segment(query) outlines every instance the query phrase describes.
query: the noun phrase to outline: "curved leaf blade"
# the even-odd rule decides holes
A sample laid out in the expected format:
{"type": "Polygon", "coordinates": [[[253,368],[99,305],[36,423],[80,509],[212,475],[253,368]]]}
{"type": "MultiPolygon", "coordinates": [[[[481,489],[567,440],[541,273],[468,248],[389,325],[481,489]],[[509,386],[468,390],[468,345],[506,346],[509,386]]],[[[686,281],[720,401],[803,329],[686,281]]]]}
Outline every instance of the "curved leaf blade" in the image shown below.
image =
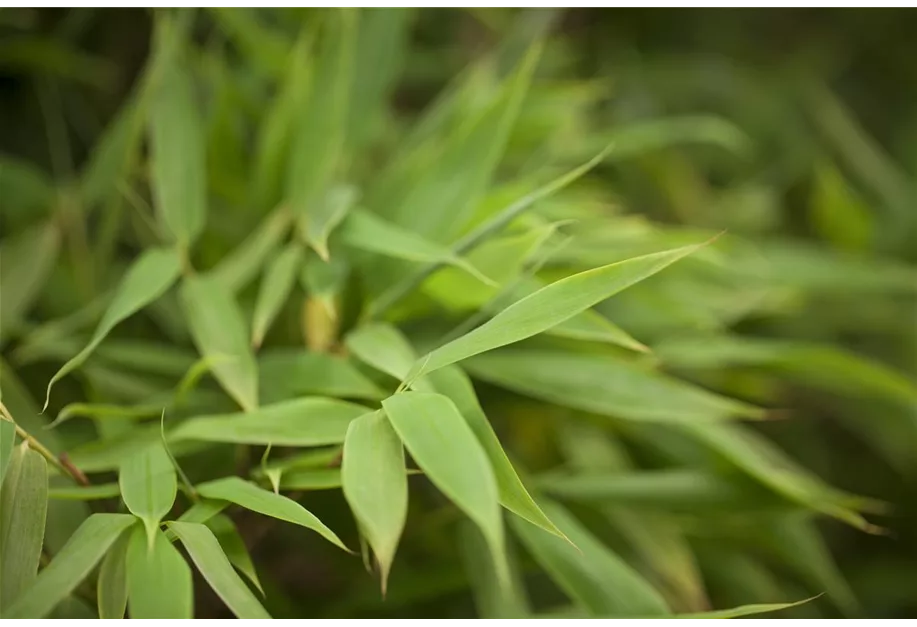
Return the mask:
{"type": "Polygon", "coordinates": [[[265,334],[289,296],[295,282],[302,259],[302,249],[299,244],[294,242],[290,244],[268,265],[260,287],[253,316],[251,344],[256,347],[260,347],[265,334]]]}
{"type": "Polygon", "coordinates": [[[127,546],[125,571],[128,591],[128,608],[132,619],[193,619],[193,586],[191,569],[178,551],[161,530],[156,527],[152,542],[148,542],[142,529],[138,527],[131,532],[127,546]]]}
{"type": "Polygon", "coordinates": [[[134,534],[125,533],[121,535],[105,556],[100,568],[97,584],[97,602],[99,619],[120,619],[124,618],[127,605],[128,592],[127,583],[127,569],[126,564],[128,543],[134,534]]]}
{"type": "Polygon", "coordinates": [[[155,442],[144,448],[136,454],[125,459],[119,467],[119,482],[122,498],[129,511],[142,520],[151,548],[161,520],[172,508],[177,492],[177,484],[176,473],[168,454],[161,443],[155,442]]]}

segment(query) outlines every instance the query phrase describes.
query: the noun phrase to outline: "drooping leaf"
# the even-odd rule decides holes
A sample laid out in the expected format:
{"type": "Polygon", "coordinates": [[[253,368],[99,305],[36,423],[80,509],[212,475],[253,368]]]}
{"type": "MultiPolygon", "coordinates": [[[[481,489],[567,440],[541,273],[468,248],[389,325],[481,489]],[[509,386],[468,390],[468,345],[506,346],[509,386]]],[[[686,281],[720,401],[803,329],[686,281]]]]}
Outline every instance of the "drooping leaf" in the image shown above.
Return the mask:
{"type": "Polygon", "coordinates": [[[261,283],[254,311],[252,327],[252,344],[257,347],[261,346],[264,336],[290,294],[296,279],[302,259],[302,247],[297,243],[291,243],[268,265],[261,283]]]}
{"type": "Polygon", "coordinates": [[[341,471],[344,495],[358,523],[362,535],[367,539],[379,563],[381,586],[384,595],[387,585],[387,581],[407,515],[408,489],[402,444],[384,412],[378,411],[360,417],[350,424],[345,438],[341,471]]]}
{"type": "Polygon", "coordinates": [[[672,616],[673,619],[725,619],[740,618],[745,616],[775,612],[804,604],[813,599],[805,599],[797,602],[781,603],[767,603],[746,605],[728,609],[710,611],[687,614],[680,614],[672,616]]]}
{"type": "Polygon", "coordinates": [[[211,368],[214,376],[228,394],[246,411],[254,410],[258,405],[258,382],[257,365],[250,346],[245,322],[235,298],[225,286],[213,278],[198,276],[186,278],[182,284],[181,293],[182,304],[196,345],[201,355],[211,360],[211,368]]]}
{"type": "Polygon", "coordinates": [[[181,268],[179,256],[173,249],[151,249],[142,254],[130,267],[121,281],[111,302],[86,347],[61,367],[48,383],[45,402],[45,409],[48,404],[52,386],[69,373],[79,367],[115,326],[158,298],[169,288],[179,275],[181,268]]]}
{"type": "Polygon", "coordinates": [[[52,222],[46,222],[5,238],[0,249],[0,280],[3,286],[3,297],[0,301],[0,337],[8,335],[9,331],[15,329],[29,310],[45,285],[55,264],[60,246],[60,229],[52,222]]]}
{"type": "Polygon", "coordinates": [[[265,403],[289,400],[296,397],[315,395],[343,398],[381,400],[385,393],[374,383],[364,375],[347,359],[333,355],[302,350],[279,349],[262,353],[259,359],[260,389],[265,403]]]}
{"type": "MultiPolygon", "coordinates": [[[[124,533],[117,540],[102,560],[97,583],[97,602],[99,619],[123,619],[126,610],[128,594],[126,565],[128,544],[133,535],[132,533],[124,533]]],[[[135,531],[142,533],[141,527],[135,527],[135,531]]]]}
{"type": "Polygon", "coordinates": [[[136,522],[136,517],[128,514],[94,514],[83,522],[64,547],[39,574],[34,583],[13,603],[2,610],[3,617],[11,619],[22,618],[40,618],[48,615],[56,605],[69,595],[91,571],[124,530],[136,522]]]}
{"type": "Polygon", "coordinates": [[[383,407],[393,427],[415,461],[434,484],[480,528],[490,548],[500,585],[509,585],[509,576],[505,553],[505,539],[496,479],[485,451],[453,402],[446,396],[429,392],[408,392],[394,395],[383,401],[383,407]]]}
{"type": "Polygon", "coordinates": [[[417,361],[408,377],[412,379],[468,357],[524,339],[545,331],[659,271],[698,249],[702,245],[694,245],[635,258],[580,273],[555,282],[511,305],[486,323],[465,335],[433,351],[417,361]]]}
{"type": "Polygon", "coordinates": [[[36,576],[42,549],[47,513],[48,473],[47,462],[39,453],[31,449],[26,441],[14,450],[9,463],[8,471],[0,490],[0,577],[0,596],[5,606],[14,603],[21,593],[29,588],[36,576]]]}
{"type": "Polygon", "coordinates": [[[281,206],[268,215],[256,230],[210,271],[210,275],[232,293],[237,292],[247,285],[259,272],[262,266],[286,235],[292,220],[289,209],[281,206]]]}
{"type": "Polygon", "coordinates": [[[264,591],[258,578],[257,573],[246,546],[235,525],[229,517],[223,514],[216,514],[205,523],[214,534],[228,559],[236,569],[248,578],[251,582],[263,595],[264,591]]]}
{"type": "Polygon", "coordinates": [[[553,535],[512,518],[512,528],[535,559],[551,576],[554,581],[574,600],[585,607],[594,616],[626,616],[642,615],[660,617],[670,613],[662,596],[622,559],[605,546],[565,509],[554,503],[543,502],[542,506],[550,517],[579,549],[553,535]]]}
{"type": "Polygon", "coordinates": [[[151,172],[153,197],[160,223],[181,247],[186,248],[192,245],[205,226],[207,207],[205,140],[203,134],[204,126],[195,101],[193,81],[187,71],[178,61],[164,65],[150,108],[151,172]]]}
{"type": "Polygon", "coordinates": [[[509,348],[475,357],[467,362],[466,366],[472,375],[494,384],[560,405],[608,416],[636,420],[671,422],[721,421],[733,417],[756,418],[763,413],[759,409],[639,367],[632,363],[609,355],[578,353],[555,350],[532,350],[520,348],[509,348]]]}
{"type": "Polygon", "coordinates": [[[381,323],[372,323],[358,328],[347,335],[345,343],[349,351],[361,361],[397,379],[402,379],[406,377],[416,358],[414,351],[404,336],[396,329],[389,325],[381,323]]]}
{"type": "Polygon", "coordinates": [[[195,440],[214,442],[229,442],[253,444],[272,444],[278,446],[316,446],[341,443],[351,421],[370,410],[363,406],[335,399],[320,397],[305,397],[263,406],[256,410],[249,412],[194,417],[183,423],[169,434],[170,441],[195,440]]]}
{"type": "Polygon", "coordinates": [[[134,455],[122,462],[119,469],[119,482],[122,498],[129,511],[142,520],[147,533],[147,537],[151,548],[161,520],[172,508],[177,492],[177,482],[175,470],[162,443],[152,443],[134,455]]]}
{"type": "Polygon", "coordinates": [[[328,240],[331,234],[345,219],[357,201],[357,192],[352,186],[340,185],[331,188],[319,201],[311,203],[308,213],[300,218],[300,225],[306,241],[322,260],[327,262],[331,256],[328,247],[328,240]]]}
{"type": "Polygon", "coordinates": [[[521,578],[508,546],[507,555],[510,568],[510,586],[502,586],[495,576],[494,570],[491,566],[489,551],[484,536],[470,521],[462,521],[459,531],[459,540],[466,572],[472,589],[479,619],[509,619],[526,617],[529,613],[529,605],[521,578]]]}
{"type": "Polygon", "coordinates": [[[271,618],[233,568],[212,531],[203,524],[187,522],[171,522],[168,527],[178,536],[197,568],[214,591],[237,617],[243,619],[254,619],[271,618]]]}
{"type": "Polygon", "coordinates": [[[317,518],[307,510],[293,500],[258,487],[237,477],[228,477],[196,486],[198,491],[205,498],[229,501],[250,510],[311,529],[317,532],[330,542],[343,549],[349,551],[337,536],[317,518]]]}
{"type": "Polygon", "coordinates": [[[156,528],[150,543],[141,527],[135,527],[130,534],[127,546],[125,570],[128,593],[128,608],[132,619],[193,619],[194,594],[191,569],[179,552],[160,529],[156,528]]]}
{"type": "Polygon", "coordinates": [[[501,445],[489,421],[481,408],[470,380],[459,367],[454,365],[445,367],[429,375],[429,379],[436,390],[453,401],[487,455],[496,480],[501,505],[535,525],[553,534],[564,537],[558,528],[550,521],[530,495],[521,481],[501,445]]]}

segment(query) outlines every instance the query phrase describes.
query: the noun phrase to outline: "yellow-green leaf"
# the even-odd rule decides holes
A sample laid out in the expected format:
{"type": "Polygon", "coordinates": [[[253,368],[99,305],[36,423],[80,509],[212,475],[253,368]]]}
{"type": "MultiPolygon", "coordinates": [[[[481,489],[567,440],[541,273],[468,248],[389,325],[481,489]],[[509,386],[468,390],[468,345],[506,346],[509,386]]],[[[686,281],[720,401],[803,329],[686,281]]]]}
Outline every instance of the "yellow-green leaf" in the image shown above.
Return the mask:
{"type": "Polygon", "coordinates": [[[170,441],[193,440],[288,446],[316,446],[341,443],[351,421],[370,410],[364,406],[335,399],[320,397],[305,397],[264,406],[251,412],[246,412],[194,417],[183,423],[169,434],[170,441]]]}
{"type": "Polygon", "coordinates": [[[388,577],[407,515],[408,489],[402,443],[383,412],[377,411],[360,417],[350,424],[345,438],[341,471],[344,495],[358,523],[362,535],[367,539],[375,554],[379,564],[382,591],[385,595],[388,577]]]}
{"type": "Polygon", "coordinates": [[[188,522],[170,522],[169,527],[181,541],[197,568],[211,587],[237,618],[244,619],[256,619],[271,618],[233,568],[212,531],[203,524],[188,522]]]}
{"type": "Polygon", "coordinates": [[[131,533],[128,541],[125,567],[128,592],[128,608],[132,619],[193,619],[193,586],[191,569],[177,550],[162,531],[156,528],[152,537],[152,542],[148,542],[142,529],[137,526],[131,533]]]}
{"type": "Polygon", "coordinates": [[[288,245],[267,267],[260,287],[253,315],[252,334],[252,344],[258,348],[261,344],[265,334],[289,296],[295,282],[302,260],[302,247],[295,242],[288,245]]]}
{"type": "MultiPolygon", "coordinates": [[[[128,544],[133,534],[126,533],[121,535],[105,556],[100,568],[97,584],[97,600],[99,619],[124,619],[128,595],[126,565],[128,544]]],[[[142,533],[141,527],[136,527],[135,531],[142,533]]]]}
{"type": "Polygon", "coordinates": [[[3,296],[0,300],[0,337],[5,336],[21,322],[22,317],[26,315],[48,279],[57,259],[60,243],[60,233],[57,225],[49,221],[4,239],[0,248],[0,282],[3,287],[3,296]]]}
{"type": "Polygon", "coordinates": [[[247,412],[258,407],[258,377],[256,361],[251,349],[243,316],[233,295],[222,283],[211,277],[196,276],[185,278],[181,290],[182,303],[193,338],[201,356],[211,360],[211,369],[214,376],[228,394],[247,412]]]}
{"type": "Polygon", "coordinates": [[[24,442],[12,453],[7,474],[0,489],[0,566],[0,596],[5,606],[14,603],[21,593],[29,587],[35,579],[42,549],[48,502],[48,471],[46,459],[24,442]]]}
{"type": "Polygon", "coordinates": [[[171,249],[152,249],[143,253],[129,268],[122,279],[111,302],[86,347],[66,363],[52,378],[47,386],[45,408],[49,401],[51,388],[56,382],[81,365],[92,352],[116,325],[151,303],[165,293],[179,275],[181,268],[180,260],[177,252],[171,249]]]}
{"type": "Polygon", "coordinates": [[[2,609],[2,617],[8,619],[31,618],[42,618],[51,613],[55,606],[66,598],[92,570],[123,531],[136,522],[136,517],[128,514],[94,514],[84,521],[46,568],[41,571],[33,584],[12,604],[2,609]]]}
{"type": "Polygon", "coordinates": [[[254,232],[218,263],[209,274],[231,292],[237,292],[247,285],[258,273],[264,263],[286,235],[292,220],[290,212],[286,207],[279,207],[267,216],[254,232]]]}
{"type": "Polygon", "coordinates": [[[272,403],[303,396],[316,395],[344,398],[381,400],[385,395],[379,387],[363,374],[348,359],[325,353],[318,353],[295,349],[280,349],[262,353],[259,359],[260,388],[264,403],[272,403]]]}
{"type": "Polygon", "coordinates": [[[176,473],[168,454],[161,443],[155,442],[144,448],[136,454],[125,459],[121,464],[119,470],[119,482],[122,498],[129,511],[142,520],[151,546],[161,520],[171,509],[177,493],[177,484],[176,473]]]}
{"type": "Polygon", "coordinates": [[[329,189],[323,197],[311,204],[307,213],[300,218],[301,229],[307,242],[320,258],[326,261],[331,257],[328,248],[328,240],[332,231],[338,227],[351,210],[357,200],[357,192],[352,186],[339,185],[329,189]]]}
{"type": "Polygon", "coordinates": [[[310,512],[294,501],[286,497],[258,487],[238,477],[227,477],[197,486],[198,493],[205,498],[228,501],[250,510],[311,529],[317,532],[330,542],[343,549],[349,551],[334,532],[327,527],[310,512]]]}
{"type": "Polygon", "coordinates": [[[427,392],[407,392],[394,395],[383,401],[383,407],[392,425],[413,458],[429,479],[479,527],[487,541],[501,585],[509,585],[509,576],[505,552],[505,538],[496,479],[485,451],[452,401],[444,395],[427,392]]]}
{"type": "Polygon", "coordinates": [[[238,571],[245,575],[263,596],[264,593],[255,568],[243,539],[232,520],[224,514],[217,514],[204,523],[214,534],[228,559],[238,571]]]}

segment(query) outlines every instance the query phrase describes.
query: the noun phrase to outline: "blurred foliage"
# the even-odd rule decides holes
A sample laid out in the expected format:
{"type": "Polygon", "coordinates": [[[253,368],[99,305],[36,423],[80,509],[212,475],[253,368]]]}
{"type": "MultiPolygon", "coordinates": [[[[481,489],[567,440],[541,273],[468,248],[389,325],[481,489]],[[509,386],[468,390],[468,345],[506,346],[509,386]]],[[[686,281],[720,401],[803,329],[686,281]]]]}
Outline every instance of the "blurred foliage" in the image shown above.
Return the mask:
{"type": "MultiPolygon", "coordinates": [[[[914,63],[917,13],[895,10],[365,10],[343,13],[312,9],[158,11],[1,9],[0,14],[0,176],[2,401],[19,425],[98,484],[77,491],[52,463],[46,529],[36,540],[51,562],[88,513],[133,511],[125,464],[159,439],[160,413],[167,406],[170,452],[202,495],[227,493],[219,478],[239,474],[300,501],[351,548],[363,546],[341,488],[340,455],[338,436],[294,435],[286,447],[226,413],[319,395],[380,407],[418,356],[462,335],[542,285],[606,264],[720,237],[693,255],[541,335],[461,362],[506,453],[547,515],[584,553],[507,511],[507,574],[494,568],[485,538],[439,490],[434,470],[411,478],[407,520],[383,600],[376,571],[303,529],[276,521],[244,496],[209,525],[233,566],[257,587],[272,617],[604,615],[702,611],[822,597],[776,614],[788,617],[914,617],[917,574],[917,96],[914,63]],[[495,215],[601,153],[601,163],[494,230],[495,215]],[[46,412],[38,414],[51,376],[87,344],[100,320],[114,329],[55,386],[46,412]],[[163,289],[139,276],[134,295],[114,294],[136,259],[172,242],[152,264],[163,289]],[[392,323],[408,338],[361,335],[368,317],[392,323]],[[417,269],[446,265],[428,277],[417,269]]],[[[57,608],[54,616],[96,615],[94,588],[111,585],[118,559],[109,560],[57,608]]],[[[196,617],[229,616],[227,608],[195,573],[196,617]]],[[[294,410],[350,422],[353,402],[294,410]]],[[[194,520],[200,509],[182,490],[167,520],[194,520]]],[[[207,582],[207,552],[174,527],[207,582]]],[[[10,458],[20,476],[38,462],[24,453],[10,458]]],[[[3,484],[4,526],[11,498],[20,498],[13,481],[3,484]]],[[[145,598],[132,591],[128,611],[141,615],[145,598]]],[[[170,561],[163,533],[152,546],[170,561]]],[[[124,539],[108,555],[134,552],[124,539]]]]}

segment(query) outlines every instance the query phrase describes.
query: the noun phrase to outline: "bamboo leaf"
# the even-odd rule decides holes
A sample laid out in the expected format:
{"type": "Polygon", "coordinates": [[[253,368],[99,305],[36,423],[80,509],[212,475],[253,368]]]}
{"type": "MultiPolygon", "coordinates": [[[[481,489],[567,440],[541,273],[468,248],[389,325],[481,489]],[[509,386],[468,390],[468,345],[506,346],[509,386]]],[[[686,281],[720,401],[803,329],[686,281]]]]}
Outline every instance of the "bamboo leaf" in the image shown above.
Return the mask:
{"type": "Polygon", "coordinates": [[[478,328],[419,359],[407,379],[412,379],[468,357],[536,335],[572,317],[628,287],[656,273],[698,249],[702,245],[695,245],[643,256],[583,272],[555,282],[511,305],[478,328]]]}
{"type": "Polygon", "coordinates": [[[8,466],[12,457],[13,451],[15,444],[16,433],[15,424],[11,421],[0,418],[0,485],[2,483],[7,471],[8,466]]]}
{"type": "Polygon", "coordinates": [[[781,603],[773,603],[751,604],[728,609],[710,611],[686,614],[680,614],[672,616],[673,619],[725,619],[740,618],[746,616],[761,614],[770,613],[794,607],[807,603],[814,599],[805,599],[797,602],[781,603]]]}
{"type": "Polygon", "coordinates": [[[605,546],[562,507],[554,503],[543,502],[542,506],[550,517],[580,550],[557,537],[516,519],[512,519],[512,528],[534,558],[569,596],[595,616],[626,615],[667,616],[670,612],[662,596],[622,559],[605,546]]]}
{"type": "MultiPolygon", "coordinates": [[[[60,245],[60,232],[55,223],[48,221],[4,239],[0,249],[0,282],[3,286],[3,297],[0,303],[0,338],[19,325],[44,287],[56,262],[60,245]]],[[[8,192],[4,188],[4,196],[8,192]]]]}
{"type": "Polygon", "coordinates": [[[192,78],[178,60],[164,65],[150,108],[151,175],[154,200],[160,222],[182,248],[190,247],[204,228],[207,210],[206,167],[204,125],[196,105],[192,78]]]}
{"type": "Polygon", "coordinates": [[[386,590],[388,577],[407,515],[408,489],[402,444],[383,412],[377,411],[360,417],[352,422],[348,428],[344,444],[341,474],[344,495],[358,523],[362,535],[366,538],[378,561],[383,596],[386,590]]]}
{"type": "Polygon", "coordinates": [[[299,267],[302,261],[302,249],[298,243],[291,243],[270,263],[266,269],[260,288],[254,311],[252,329],[252,344],[256,347],[260,347],[265,334],[289,296],[299,271],[299,267]]]}
{"type": "Polygon", "coordinates": [[[197,486],[198,492],[205,498],[229,501],[250,510],[311,529],[317,532],[330,542],[349,552],[347,548],[336,535],[311,513],[293,500],[258,487],[237,477],[227,477],[197,486]]]}
{"type": "Polygon", "coordinates": [[[289,228],[292,218],[288,209],[284,207],[279,207],[267,216],[256,230],[210,271],[209,275],[232,293],[240,291],[256,276],[267,259],[283,239],[289,228]]]}
{"type": "Polygon", "coordinates": [[[129,511],[142,520],[147,533],[148,542],[151,548],[161,520],[172,508],[177,492],[177,482],[175,470],[162,443],[153,443],[125,460],[119,468],[119,482],[122,498],[129,511]]]}
{"type": "Polygon", "coordinates": [[[234,523],[227,515],[217,514],[206,522],[207,527],[213,532],[230,563],[240,572],[264,595],[264,591],[258,578],[257,573],[245,544],[234,523]]]}
{"type": "Polygon", "coordinates": [[[579,353],[556,350],[534,350],[519,348],[510,348],[475,357],[467,362],[466,367],[473,376],[494,384],[559,405],[608,416],[640,421],[683,422],[703,422],[720,421],[735,417],[757,418],[762,416],[762,410],[645,369],[625,360],[607,355],[579,353]]]}
{"type": "MultiPolygon", "coordinates": [[[[102,560],[97,583],[97,600],[99,619],[124,619],[128,594],[127,581],[127,568],[126,564],[128,544],[133,534],[124,532],[117,540],[102,560]]],[[[138,526],[134,530],[143,533],[138,526]]]]}
{"type": "Polygon", "coordinates": [[[505,540],[496,480],[486,453],[452,401],[447,396],[426,392],[408,392],[394,395],[383,401],[383,407],[393,427],[415,461],[433,483],[479,527],[487,541],[501,585],[510,585],[505,550],[505,540]]]}
{"type": "Polygon", "coordinates": [[[259,359],[260,388],[265,403],[273,403],[303,396],[316,395],[343,398],[381,400],[385,395],[379,387],[364,375],[347,359],[338,356],[301,350],[280,349],[262,353],[259,359]]]}
{"type": "Polygon", "coordinates": [[[527,491],[503,449],[489,421],[481,408],[471,382],[462,370],[456,366],[448,366],[429,375],[430,381],[437,391],[451,399],[471,429],[487,456],[495,476],[501,505],[533,524],[564,539],[562,532],[550,521],[527,491]]]}
{"type": "Polygon", "coordinates": [[[254,619],[271,618],[235,571],[224,553],[212,531],[203,524],[186,522],[172,522],[168,525],[181,541],[197,568],[211,587],[237,618],[245,619],[254,619]]]}
{"type": "Polygon", "coordinates": [[[118,483],[109,483],[86,486],[67,486],[55,487],[49,488],[49,499],[82,501],[97,500],[119,497],[122,492],[118,483]]]}
{"type": "Polygon", "coordinates": [[[342,471],[338,468],[315,468],[313,469],[297,469],[282,471],[278,470],[274,471],[270,470],[268,472],[280,472],[279,488],[285,490],[302,490],[309,491],[341,488],[343,484],[342,471]]]}
{"type": "Polygon", "coordinates": [[[127,546],[125,570],[128,590],[128,603],[131,619],[193,619],[194,594],[191,569],[178,551],[157,526],[150,542],[146,537],[142,529],[137,527],[131,532],[127,546]]]}
{"type": "Polygon", "coordinates": [[[58,381],[81,365],[116,325],[159,298],[169,288],[179,275],[181,268],[178,254],[172,249],[152,249],[143,253],[128,269],[121,281],[111,302],[86,347],[70,360],[52,377],[47,387],[44,410],[49,403],[51,387],[58,381]]]}
{"type": "Polygon", "coordinates": [[[370,410],[363,406],[335,399],[319,397],[305,397],[264,406],[250,412],[193,417],[183,423],[169,434],[170,441],[192,440],[257,444],[272,444],[276,446],[316,446],[342,443],[350,421],[370,410]]]}
{"type": "Polygon", "coordinates": [[[34,583],[13,603],[3,608],[3,617],[7,619],[28,618],[41,618],[46,616],[79,585],[123,532],[137,520],[134,516],[126,514],[94,514],[83,522],[63,548],[39,574],[34,583]]]}
{"type": "MultiPolygon", "coordinates": [[[[485,538],[471,522],[463,520],[459,530],[459,543],[478,613],[478,617],[484,619],[509,619],[526,617],[529,613],[529,605],[524,586],[514,559],[509,559],[511,578],[510,586],[504,587],[496,580],[494,570],[490,565],[490,556],[485,538]]],[[[510,556],[508,547],[508,559],[510,556]]]]}
{"type": "Polygon", "coordinates": [[[11,605],[35,581],[42,549],[48,502],[48,470],[46,460],[37,452],[31,449],[27,442],[23,442],[12,454],[7,473],[0,491],[0,578],[0,596],[5,606],[11,605]]]}
{"type": "Polygon", "coordinates": [[[406,377],[415,361],[416,357],[413,349],[404,336],[395,328],[389,325],[381,323],[371,323],[360,327],[350,333],[345,339],[345,343],[349,351],[361,361],[380,371],[400,380],[406,377]]]}
{"type": "Polygon", "coordinates": [[[215,279],[198,276],[185,278],[181,290],[181,300],[193,338],[201,356],[210,360],[213,375],[228,394],[246,411],[254,410],[258,405],[258,385],[257,366],[248,339],[248,334],[242,314],[236,301],[229,290],[215,279]]]}
{"type": "Polygon", "coordinates": [[[322,260],[327,262],[330,257],[327,243],[331,233],[342,223],[357,201],[357,192],[352,186],[340,185],[331,188],[320,201],[312,203],[307,214],[301,218],[301,227],[306,241],[322,260]]]}

